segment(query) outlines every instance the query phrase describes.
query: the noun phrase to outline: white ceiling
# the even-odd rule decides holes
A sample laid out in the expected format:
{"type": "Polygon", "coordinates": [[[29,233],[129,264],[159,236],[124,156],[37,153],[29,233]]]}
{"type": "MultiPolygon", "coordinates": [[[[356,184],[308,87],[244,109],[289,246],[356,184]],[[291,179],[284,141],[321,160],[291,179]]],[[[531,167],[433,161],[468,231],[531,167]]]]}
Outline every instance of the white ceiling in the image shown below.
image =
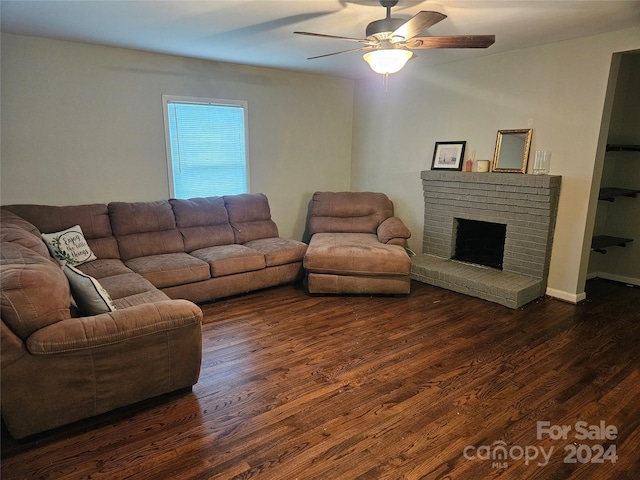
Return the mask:
{"type": "MultiPolygon", "coordinates": [[[[359,51],[312,60],[306,57],[355,48],[358,44],[339,40],[293,35],[295,30],[363,38],[367,23],[385,17],[385,11],[376,0],[122,0],[54,0],[44,1],[22,0],[0,0],[1,31],[19,34],[129,48],[211,60],[351,77],[355,78],[372,74],[359,51]]],[[[640,24],[640,0],[436,0],[400,0],[391,16],[408,19],[420,10],[435,10],[449,17],[429,29],[425,35],[496,34],[496,43],[487,49],[451,50],[419,50],[416,57],[406,68],[416,68],[519,49],[535,45],[608,32],[640,24]]]]}

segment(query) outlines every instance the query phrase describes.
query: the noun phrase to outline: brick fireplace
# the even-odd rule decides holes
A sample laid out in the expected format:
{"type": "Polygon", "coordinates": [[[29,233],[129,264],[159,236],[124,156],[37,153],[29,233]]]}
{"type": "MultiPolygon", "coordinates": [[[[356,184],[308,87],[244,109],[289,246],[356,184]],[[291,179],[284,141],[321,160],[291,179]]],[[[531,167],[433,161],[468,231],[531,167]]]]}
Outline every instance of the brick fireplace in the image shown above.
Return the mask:
{"type": "Polygon", "coordinates": [[[511,308],[517,308],[545,294],[561,179],[561,176],[512,174],[506,173],[476,173],[441,171],[422,171],[421,175],[425,201],[423,254],[412,257],[412,278],[416,280],[499,303],[511,308]],[[465,232],[471,227],[471,236],[462,242],[457,237],[462,225],[474,224],[464,227],[465,232]],[[491,249],[486,246],[488,240],[495,235],[498,246],[491,249]],[[461,243],[472,251],[469,257],[461,254],[461,243]],[[475,230],[475,224],[486,224],[486,230],[475,230]],[[483,262],[489,251],[495,258],[491,261],[483,262]]]}

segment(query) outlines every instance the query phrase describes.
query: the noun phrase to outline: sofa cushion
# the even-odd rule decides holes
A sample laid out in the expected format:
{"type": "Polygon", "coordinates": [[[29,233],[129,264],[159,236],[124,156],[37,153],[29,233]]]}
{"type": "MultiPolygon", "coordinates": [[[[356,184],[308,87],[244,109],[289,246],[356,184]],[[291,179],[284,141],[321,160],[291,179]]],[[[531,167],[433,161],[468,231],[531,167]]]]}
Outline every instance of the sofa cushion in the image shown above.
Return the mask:
{"type": "Polygon", "coordinates": [[[107,277],[101,279],[101,284],[110,295],[118,309],[126,308],[147,303],[153,303],[170,299],[166,294],[157,289],[154,285],[141,275],[128,269],[128,273],[117,274],[107,277]]]}
{"type": "Polygon", "coordinates": [[[93,315],[115,311],[116,307],[108,293],[102,286],[99,281],[92,277],[69,265],[65,264],[63,267],[63,271],[69,281],[71,289],[72,295],[81,313],[86,316],[93,315]]]}
{"type": "Polygon", "coordinates": [[[38,229],[33,225],[14,213],[8,210],[2,209],[1,213],[0,232],[0,242],[12,242],[21,245],[34,251],[44,257],[49,257],[49,250],[44,242],[38,229]]]}
{"type": "Polygon", "coordinates": [[[29,232],[15,227],[2,225],[0,228],[0,240],[4,243],[15,243],[31,250],[46,258],[50,258],[50,253],[44,241],[40,236],[36,236],[29,232]]]}
{"type": "Polygon", "coordinates": [[[22,217],[15,213],[7,207],[0,207],[0,220],[3,227],[17,227],[29,232],[39,238],[41,233],[36,226],[22,217]]]}
{"type": "Polygon", "coordinates": [[[62,231],[49,234],[41,234],[51,254],[61,265],[68,264],[73,266],[97,259],[97,258],[90,248],[79,225],[76,225],[62,231]]]}
{"type": "Polygon", "coordinates": [[[126,261],[134,258],[181,252],[184,252],[184,244],[180,233],[176,226],[174,212],[168,200],[151,202],[111,202],[108,207],[114,234],[116,236],[122,260],[126,261]]]}
{"type": "Polygon", "coordinates": [[[100,279],[104,277],[108,277],[122,274],[133,273],[133,271],[129,268],[119,259],[99,259],[91,262],[84,263],[75,267],[83,272],[95,278],[100,279]]]}
{"type": "Polygon", "coordinates": [[[3,321],[23,340],[37,330],[46,326],[71,317],[70,312],[70,293],[69,284],[60,267],[50,260],[29,249],[16,244],[8,243],[3,243],[0,249],[1,254],[0,269],[0,310],[3,321]]]}
{"type": "Polygon", "coordinates": [[[310,243],[304,258],[304,268],[311,272],[318,273],[330,273],[344,275],[410,275],[411,261],[404,248],[397,245],[380,244],[375,234],[351,233],[319,233],[312,236],[310,243]]]}
{"type": "Polygon", "coordinates": [[[160,290],[153,288],[154,289],[129,295],[114,300],[117,307],[121,309],[132,307],[145,304],[154,304],[158,302],[165,301],[170,299],[167,295],[160,290]]]}
{"type": "Polygon", "coordinates": [[[393,215],[393,204],[385,194],[372,192],[317,192],[313,195],[311,207],[311,216],[309,220],[309,231],[311,235],[322,232],[331,233],[376,233],[378,226],[385,220],[393,215]]]}
{"type": "Polygon", "coordinates": [[[245,246],[257,251],[264,255],[265,259],[265,263],[267,267],[302,261],[307,249],[307,244],[291,239],[276,237],[274,238],[267,238],[249,241],[245,246]]]}
{"type": "Polygon", "coordinates": [[[185,251],[188,252],[207,247],[234,243],[234,234],[229,219],[223,197],[207,197],[205,198],[181,199],[169,199],[174,212],[177,226],[183,237],[185,251]]]}
{"type": "Polygon", "coordinates": [[[107,277],[101,279],[101,284],[115,302],[119,299],[151,291],[159,291],[155,286],[140,274],[129,271],[130,273],[119,274],[107,277]]]}
{"type": "Polygon", "coordinates": [[[207,263],[184,252],[162,254],[133,258],[125,262],[127,267],[140,274],[148,280],[157,288],[161,288],[206,280],[210,278],[210,269],[207,263]]]}
{"type": "Polygon", "coordinates": [[[83,205],[61,206],[39,205],[10,205],[5,207],[34,225],[42,233],[49,233],[58,232],[79,224],[90,248],[98,258],[119,258],[118,246],[112,232],[107,206],[103,204],[87,204],[83,205]]]}
{"type": "Polygon", "coordinates": [[[276,225],[271,218],[270,208],[267,197],[263,194],[259,193],[257,194],[245,194],[224,196],[225,205],[229,216],[229,220],[234,232],[235,239],[235,243],[242,244],[255,239],[274,237],[278,237],[278,230],[276,225]]]}
{"type": "Polygon", "coordinates": [[[193,256],[205,261],[210,265],[212,277],[220,277],[228,275],[258,270],[265,268],[265,258],[263,254],[243,245],[232,244],[206,248],[190,252],[193,256]]]}

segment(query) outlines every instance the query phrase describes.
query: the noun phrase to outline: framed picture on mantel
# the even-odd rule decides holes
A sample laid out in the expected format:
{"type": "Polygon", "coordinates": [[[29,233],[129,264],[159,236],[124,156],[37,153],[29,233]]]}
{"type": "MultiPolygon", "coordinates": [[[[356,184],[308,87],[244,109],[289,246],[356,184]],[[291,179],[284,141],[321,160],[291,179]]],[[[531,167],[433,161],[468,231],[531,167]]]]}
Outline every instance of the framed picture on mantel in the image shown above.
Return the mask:
{"type": "Polygon", "coordinates": [[[431,170],[462,170],[465,146],[466,146],[466,141],[452,141],[448,142],[436,142],[431,168],[431,170]]]}

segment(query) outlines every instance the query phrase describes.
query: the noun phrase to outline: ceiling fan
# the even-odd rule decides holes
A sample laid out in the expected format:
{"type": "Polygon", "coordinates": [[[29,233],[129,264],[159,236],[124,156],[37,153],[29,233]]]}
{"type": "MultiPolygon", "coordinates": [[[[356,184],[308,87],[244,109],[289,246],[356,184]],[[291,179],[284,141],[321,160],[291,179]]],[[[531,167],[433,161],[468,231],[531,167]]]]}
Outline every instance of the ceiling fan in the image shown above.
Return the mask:
{"type": "Polygon", "coordinates": [[[297,34],[350,41],[361,43],[362,47],[316,56],[308,58],[315,59],[343,53],[358,51],[365,51],[363,58],[375,72],[387,75],[401,70],[409,59],[414,57],[412,50],[440,48],[487,48],[495,42],[495,35],[418,36],[423,32],[447,17],[443,13],[432,11],[420,11],[407,21],[403,19],[391,17],[391,8],[397,4],[399,0],[379,0],[380,5],[386,9],[386,18],[370,22],[365,31],[366,38],[362,39],[299,31],[293,32],[297,34]]]}

